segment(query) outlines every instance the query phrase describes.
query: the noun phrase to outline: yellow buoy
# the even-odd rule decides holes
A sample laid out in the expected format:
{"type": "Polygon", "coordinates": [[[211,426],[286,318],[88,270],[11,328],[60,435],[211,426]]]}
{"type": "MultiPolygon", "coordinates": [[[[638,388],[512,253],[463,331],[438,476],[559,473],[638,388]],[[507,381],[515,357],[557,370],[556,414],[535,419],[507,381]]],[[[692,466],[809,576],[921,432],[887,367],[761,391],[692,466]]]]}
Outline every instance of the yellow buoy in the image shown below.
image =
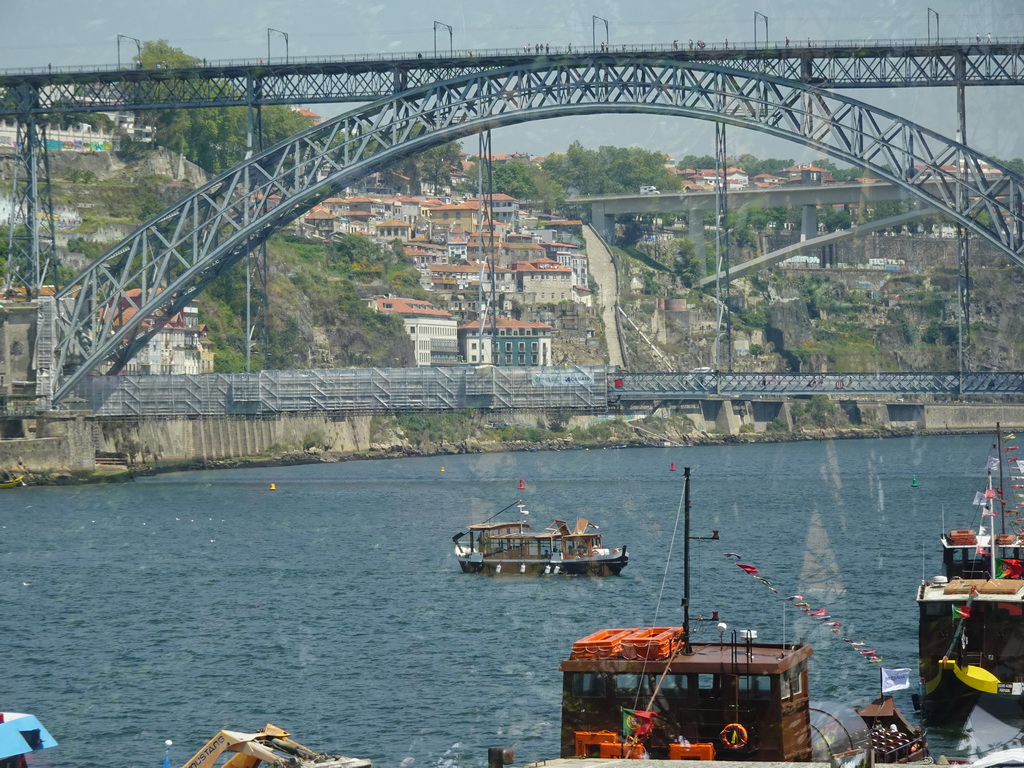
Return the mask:
{"type": "Polygon", "coordinates": [[[442,465],[440,468],[440,472],[445,472],[445,469],[442,465]]]}
{"type": "Polygon", "coordinates": [[[275,483],[271,483],[269,487],[269,490],[274,491],[276,491],[276,485],[275,483]]]}

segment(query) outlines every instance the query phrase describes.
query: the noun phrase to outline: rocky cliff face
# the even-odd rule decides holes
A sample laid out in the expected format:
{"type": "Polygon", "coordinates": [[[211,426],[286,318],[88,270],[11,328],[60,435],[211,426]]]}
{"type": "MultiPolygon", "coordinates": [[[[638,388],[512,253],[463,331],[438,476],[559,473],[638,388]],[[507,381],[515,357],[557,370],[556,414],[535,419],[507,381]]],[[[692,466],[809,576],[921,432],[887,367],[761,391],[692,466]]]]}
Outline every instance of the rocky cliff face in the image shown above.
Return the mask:
{"type": "MultiPolygon", "coordinates": [[[[870,235],[839,244],[827,265],[772,266],[731,285],[732,369],[758,371],[956,370],[959,364],[961,319],[959,313],[956,239],[942,237],[870,235]]],[[[1024,325],[1019,297],[1024,286],[1024,270],[987,244],[972,240],[969,249],[970,325],[964,325],[964,353],[969,370],[1021,370],[1024,365],[1024,325]]],[[[663,351],[675,356],[676,371],[706,364],[717,333],[717,312],[705,294],[689,291],[684,312],[662,306],[651,318],[642,310],[627,310],[648,336],[656,336],[663,351]]],[[[647,344],[636,334],[629,337],[631,349],[641,349],[647,344]]],[[[633,357],[649,363],[654,358],[641,352],[633,357]]],[[[634,307],[650,301],[646,296],[633,299],[634,307]]],[[[734,257],[735,264],[758,254],[734,257]]],[[[644,269],[633,264],[634,276],[644,269]]],[[[665,291],[680,290],[660,284],[665,291]]],[[[630,365],[635,370],[656,370],[630,365]]]]}

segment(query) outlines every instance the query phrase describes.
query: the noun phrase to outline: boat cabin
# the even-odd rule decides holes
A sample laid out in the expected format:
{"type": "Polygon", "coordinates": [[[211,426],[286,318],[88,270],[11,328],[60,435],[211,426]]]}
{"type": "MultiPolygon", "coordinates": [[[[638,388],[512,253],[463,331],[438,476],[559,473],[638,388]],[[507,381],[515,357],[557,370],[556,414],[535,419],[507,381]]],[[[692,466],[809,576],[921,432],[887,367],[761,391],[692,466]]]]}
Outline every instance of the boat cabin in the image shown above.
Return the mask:
{"type": "Polygon", "coordinates": [[[983,694],[1016,698],[1024,694],[1024,658],[1017,649],[1024,645],[1024,580],[1021,573],[1024,560],[1024,542],[1018,534],[988,534],[965,530],[954,530],[942,535],[944,572],[921,584],[918,590],[920,671],[923,683],[925,716],[934,723],[965,719],[983,694]]]}
{"type": "Polygon", "coordinates": [[[606,629],[575,642],[570,657],[559,665],[563,673],[561,757],[638,757],[637,750],[653,759],[708,759],[754,761],[808,761],[812,755],[807,667],[812,651],[807,644],[786,645],[755,642],[756,632],[747,631],[718,643],[686,644],[685,630],[681,627],[606,629]],[[626,733],[624,714],[654,712],[650,727],[640,741],[626,733]]]}
{"type": "Polygon", "coordinates": [[[512,561],[548,559],[553,555],[568,559],[610,554],[602,545],[602,537],[586,518],[579,518],[572,529],[565,521],[556,520],[543,531],[533,532],[528,524],[523,521],[488,524],[476,524],[468,526],[469,540],[468,549],[490,559],[506,559],[512,561]]]}
{"type": "Polygon", "coordinates": [[[986,579],[1004,575],[999,573],[993,574],[993,558],[1006,561],[1018,566],[1016,574],[1008,574],[1012,578],[1021,578],[1019,565],[1024,557],[1024,535],[1013,533],[995,534],[995,553],[991,548],[993,536],[985,532],[979,533],[968,529],[951,531],[942,535],[944,576],[948,579],[986,579]]]}

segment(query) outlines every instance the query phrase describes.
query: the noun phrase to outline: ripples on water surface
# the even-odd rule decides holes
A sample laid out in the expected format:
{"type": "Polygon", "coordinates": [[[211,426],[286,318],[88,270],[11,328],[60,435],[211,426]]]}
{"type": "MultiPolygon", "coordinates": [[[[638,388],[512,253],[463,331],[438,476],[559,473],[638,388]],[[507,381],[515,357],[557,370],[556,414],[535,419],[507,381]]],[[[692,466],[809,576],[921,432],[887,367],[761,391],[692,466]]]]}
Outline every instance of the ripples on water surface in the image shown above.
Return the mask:
{"type": "MultiPolygon", "coordinates": [[[[409,766],[483,767],[488,746],[514,747],[518,763],[557,756],[561,681],[558,666],[575,639],[605,627],[680,624],[682,522],[664,586],[663,577],[682,501],[683,465],[692,466],[693,536],[720,530],[721,542],[693,542],[692,615],[718,610],[732,628],[753,628],[768,642],[805,636],[813,643],[812,697],[861,705],[877,694],[879,672],[840,640],[845,636],[865,641],[892,667],[916,667],[916,585],[939,570],[938,532],[971,524],[991,436],[966,436],[762,445],[457,456],[164,475],[125,485],[2,490],[3,573],[0,596],[9,659],[4,709],[36,713],[61,744],[36,756],[36,766],[155,768],[163,758],[163,739],[173,738],[172,765],[180,765],[220,728],[249,731],[274,722],[314,749],[370,758],[378,768],[409,766]],[[619,579],[487,578],[461,574],[451,554],[451,535],[522,497],[536,526],[581,515],[600,525],[607,545],[629,544],[632,561],[619,579]],[[841,637],[807,618],[721,555],[737,551],[785,596],[799,592],[843,624],[841,637]]],[[[957,732],[932,735],[941,751],[964,749],[957,732]]],[[[911,711],[909,691],[900,706],[911,711]]]]}

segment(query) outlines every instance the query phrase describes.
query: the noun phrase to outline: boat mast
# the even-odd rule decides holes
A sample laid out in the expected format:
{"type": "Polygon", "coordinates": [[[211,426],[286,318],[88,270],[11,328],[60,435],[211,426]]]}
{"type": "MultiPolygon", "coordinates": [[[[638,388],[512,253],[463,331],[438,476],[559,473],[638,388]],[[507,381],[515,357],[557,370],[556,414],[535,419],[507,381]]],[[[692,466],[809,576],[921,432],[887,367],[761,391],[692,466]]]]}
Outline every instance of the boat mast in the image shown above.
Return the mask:
{"type": "MultiPolygon", "coordinates": [[[[688,654],[693,653],[690,641],[690,620],[689,616],[690,598],[690,540],[705,540],[716,541],[720,538],[718,530],[713,530],[711,536],[703,537],[691,537],[690,532],[690,513],[691,509],[690,494],[690,467],[684,467],[684,595],[682,600],[683,614],[683,653],[688,654]]],[[[717,620],[717,611],[715,616],[713,620],[717,620]]]]}
{"type": "MultiPolygon", "coordinates": [[[[1006,505],[1004,491],[1003,452],[1000,423],[996,422],[996,448],[999,459],[999,476],[998,495],[1000,506],[1000,516],[1001,522],[1000,533],[1006,534],[1006,505]]],[[[996,549],[993,546],[993,555],[996,549]]],[[[996,574],[993,570],[993,576],[996,574]]]]}
{"type": "Polygon", "coordinates": [[[689,609],[690,597],[690,511],[691,507],[690,500],[690,467],[684,467],[684,594],[682,602],[683,612],[684,654],[692,654],[692,648],[690,642],[689,609]]]}

